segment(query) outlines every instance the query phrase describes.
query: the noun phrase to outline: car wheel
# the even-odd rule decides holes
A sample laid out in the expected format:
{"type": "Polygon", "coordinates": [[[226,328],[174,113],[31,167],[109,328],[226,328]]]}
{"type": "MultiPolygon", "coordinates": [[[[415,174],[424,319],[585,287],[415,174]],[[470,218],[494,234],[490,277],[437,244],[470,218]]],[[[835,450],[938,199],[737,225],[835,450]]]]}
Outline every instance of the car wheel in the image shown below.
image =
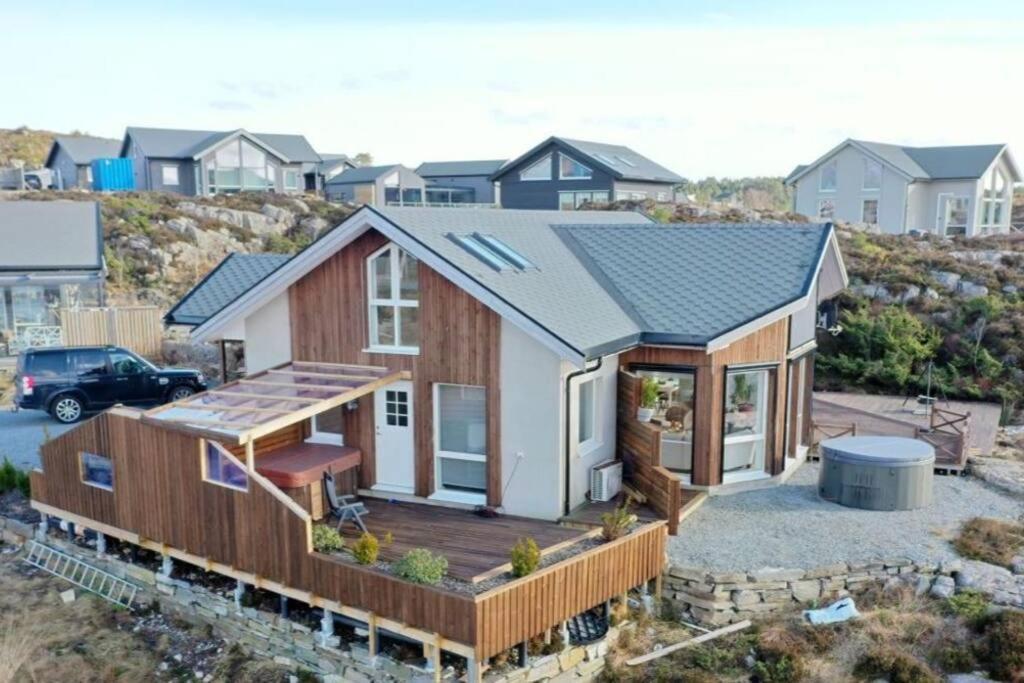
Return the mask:
{"type": "Polygon", "coordinates": [[[81,401],[77,398],[73,396],[61,396],[56,399],[51,408],[51,415],[58,421],[64,424],[70,424],[76,422],[81,418],[83,411],[83,406],[81,401]]]}
{"type": "Polygon", "coordinates": [[[192,396],[195,392],[191,387],[182,385],[173,388],[168,397],[168,402],[174,402],[184,400],[192,396]]]}

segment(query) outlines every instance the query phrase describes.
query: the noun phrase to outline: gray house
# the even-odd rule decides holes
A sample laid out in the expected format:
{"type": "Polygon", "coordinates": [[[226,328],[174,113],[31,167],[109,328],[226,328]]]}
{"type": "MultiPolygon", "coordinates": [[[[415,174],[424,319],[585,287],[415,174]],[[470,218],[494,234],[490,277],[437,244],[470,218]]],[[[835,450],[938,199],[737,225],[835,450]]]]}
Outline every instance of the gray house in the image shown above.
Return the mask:
{"type": "Polygon", "coordinates": [[[471,160],[462,161],[424,162],[416,169],[416,173],[426,181],[426,204],[431,205],[452,205],[481,204],[492,205],[498,203],[494,183],[491,178],[508,160],[471,160]]]}
{"type": "Polygon", "coordinates": [[[353,169],[358,167],[357,163],[347,155],[336,153],[320,153],[321,161],[317,166],[316,171],[319,177],[317,187],[322,188],[325,186],[327,181],[347,170],[353,169]]]}
{"type": "Polygon", "coordinates": [[[68,136],[56,136],[46,159],[45,166],[54,173],[54,186],[58,189],[70,189],[75,188],[92,189],[92,171],[91,164],[94,159],[115,158],[120,157],[121,140],[88,136],[70,135],[68,136]]]}
{"type": "Polygon", "coordinates": [[[12,201],[0,201],[0,305],[0,355],[12,354],[27,346],[60,344],[61,339],[59,309],[102,305],[104,294],[103,234],[99,204],[95,202],[61,201],[12,201]]]}
{"type": "Polygon", "coordinates": [[[1008,232],[1010,224],[1013,184],[1022,181],[1021,173],[1006,144],[930,147],[912,147],[848,139],[810,164],[797,166],[785,180],[794,190],[794,211],[812,218],[878,225],[883,232],[897,234],[914,230],[946,236],[963,235],[968,237],[1008,232]]]}
{"type": "Polygon", "coordinates": [[[502,208],[574,210],[586,202],[603,203],[620,200],[652,200],[662,202],[674,201],[675,187],[683,178],[627,147],[558,137],[551,137],[502,167],[491,176],[491,180],[500,184],[499,192],[502,208]]]}
{"type": "Polygon", "coordinates": [[[242,129],[231,131],[203,131],[128,127],[119,154],[133,160],[136,189],[173,192],[190,196],[207,195],[245,191],[267,191],[283,193],[298,193],[318,190],[316,169],[321,159],[302,135],[251,133],[242,129]]]}
{"type": "Polygon", "coordinates": [[[399,164],[359,167],[346,170],[327,181],[324,190],[328,201],[343,202],[380,207],[390,205],[423,205],[426,182],[414,171],[399,164]]]}

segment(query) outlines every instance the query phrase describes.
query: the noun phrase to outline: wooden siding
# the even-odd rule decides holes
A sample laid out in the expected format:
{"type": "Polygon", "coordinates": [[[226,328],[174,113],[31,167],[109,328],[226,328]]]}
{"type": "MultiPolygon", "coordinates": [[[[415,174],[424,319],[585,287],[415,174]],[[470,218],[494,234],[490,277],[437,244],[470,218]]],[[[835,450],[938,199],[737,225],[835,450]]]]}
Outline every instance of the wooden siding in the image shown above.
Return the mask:
{"type": "Polygon", "coordinates": [[[619,370],[618,379],[618,393],[617,448],[625,467],[625,477],[642,493],[646,496],[648,505],[662,518],[667,520],[669,534],[676,535],[682,503],[680,477],[661,466],[661,434],[659,430],[636,419],[636,411],[640,404],[641,378],[628,372],[619,370]]]}
{"type": "MultiPolygon", "coordinates": [[[[416,355],[368,353],[368,311],[366,295],[366,258],[387,243],[386,238],[373,230],[354,241],[290,287],[292,358],[310,361],[386,366],[398,370],[410,370],[413,376],[415,473],[415,494],[424,497],[434,492],[434,459],[433,384],[438,383],[468,384],[487,388],[488,504],[496,506],[501,504],[500,403],[500,316],[421,262],[419,266],[419,315],[420,353],[416,355]]],[[[376,467],[374,410],[372,396],[360,400],[358,410],[345,414],[345,443],[362,450],[361,486],[370,488],[375,482],[376,467]]]]}

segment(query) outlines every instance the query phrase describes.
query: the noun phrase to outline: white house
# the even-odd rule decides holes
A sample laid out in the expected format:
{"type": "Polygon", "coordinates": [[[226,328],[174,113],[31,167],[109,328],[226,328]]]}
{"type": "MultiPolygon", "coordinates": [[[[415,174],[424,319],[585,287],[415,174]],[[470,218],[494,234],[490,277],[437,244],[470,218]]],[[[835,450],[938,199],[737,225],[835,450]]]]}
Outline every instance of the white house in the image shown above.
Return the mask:
{"type": "Polygon", "coordinates": [[[1022,180],[1021,173],[1006,144],[934,147],[911,147],[848,139],[810,164],[797,166],[786,179],[786,184],[794,188],[794,211],[816,220],[838,220],[879,225],[883,232],[896,234],[916,230],[947,236],[959,235],[976,236],[1009,231],[1013,186],[1022,180]]]}

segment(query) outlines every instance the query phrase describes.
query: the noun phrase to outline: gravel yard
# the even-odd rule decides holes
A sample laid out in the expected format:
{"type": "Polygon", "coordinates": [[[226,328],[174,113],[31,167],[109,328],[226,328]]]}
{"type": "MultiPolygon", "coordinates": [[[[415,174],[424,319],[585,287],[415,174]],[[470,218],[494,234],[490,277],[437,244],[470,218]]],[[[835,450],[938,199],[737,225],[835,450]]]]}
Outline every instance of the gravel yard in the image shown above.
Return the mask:
{"type": "Polygon", "coordinates": [[[820,500],[817,495],[818,463],[805,463],[784,486],[725,496],[712,496],[680,526],[679,535],[669,539],[668,550],[672,564],[716,570],[750,570],[765,567],[810,568],[839,562],[906,557],[916,561],[938,561],[957,557],[946,540],[953,537],[963,521],[977,516],[1015,518],[1024,513],[1024,499],[1012,497],[972,477],[934,476],[934,502],[927,508],[915,511],[879,512],[853,509],[820,500]]]}
{"type": "Polygon", "coordinates": [[[39,464],[38,449],[44,438],[44,428],[52,438],[68,430],[70,426],[61,425],[43,411],[26,411],[12,412],[9,405],[0,406],[0,463],[5,455],[18,467],[24,469],[34,468],[39,464]]]}

